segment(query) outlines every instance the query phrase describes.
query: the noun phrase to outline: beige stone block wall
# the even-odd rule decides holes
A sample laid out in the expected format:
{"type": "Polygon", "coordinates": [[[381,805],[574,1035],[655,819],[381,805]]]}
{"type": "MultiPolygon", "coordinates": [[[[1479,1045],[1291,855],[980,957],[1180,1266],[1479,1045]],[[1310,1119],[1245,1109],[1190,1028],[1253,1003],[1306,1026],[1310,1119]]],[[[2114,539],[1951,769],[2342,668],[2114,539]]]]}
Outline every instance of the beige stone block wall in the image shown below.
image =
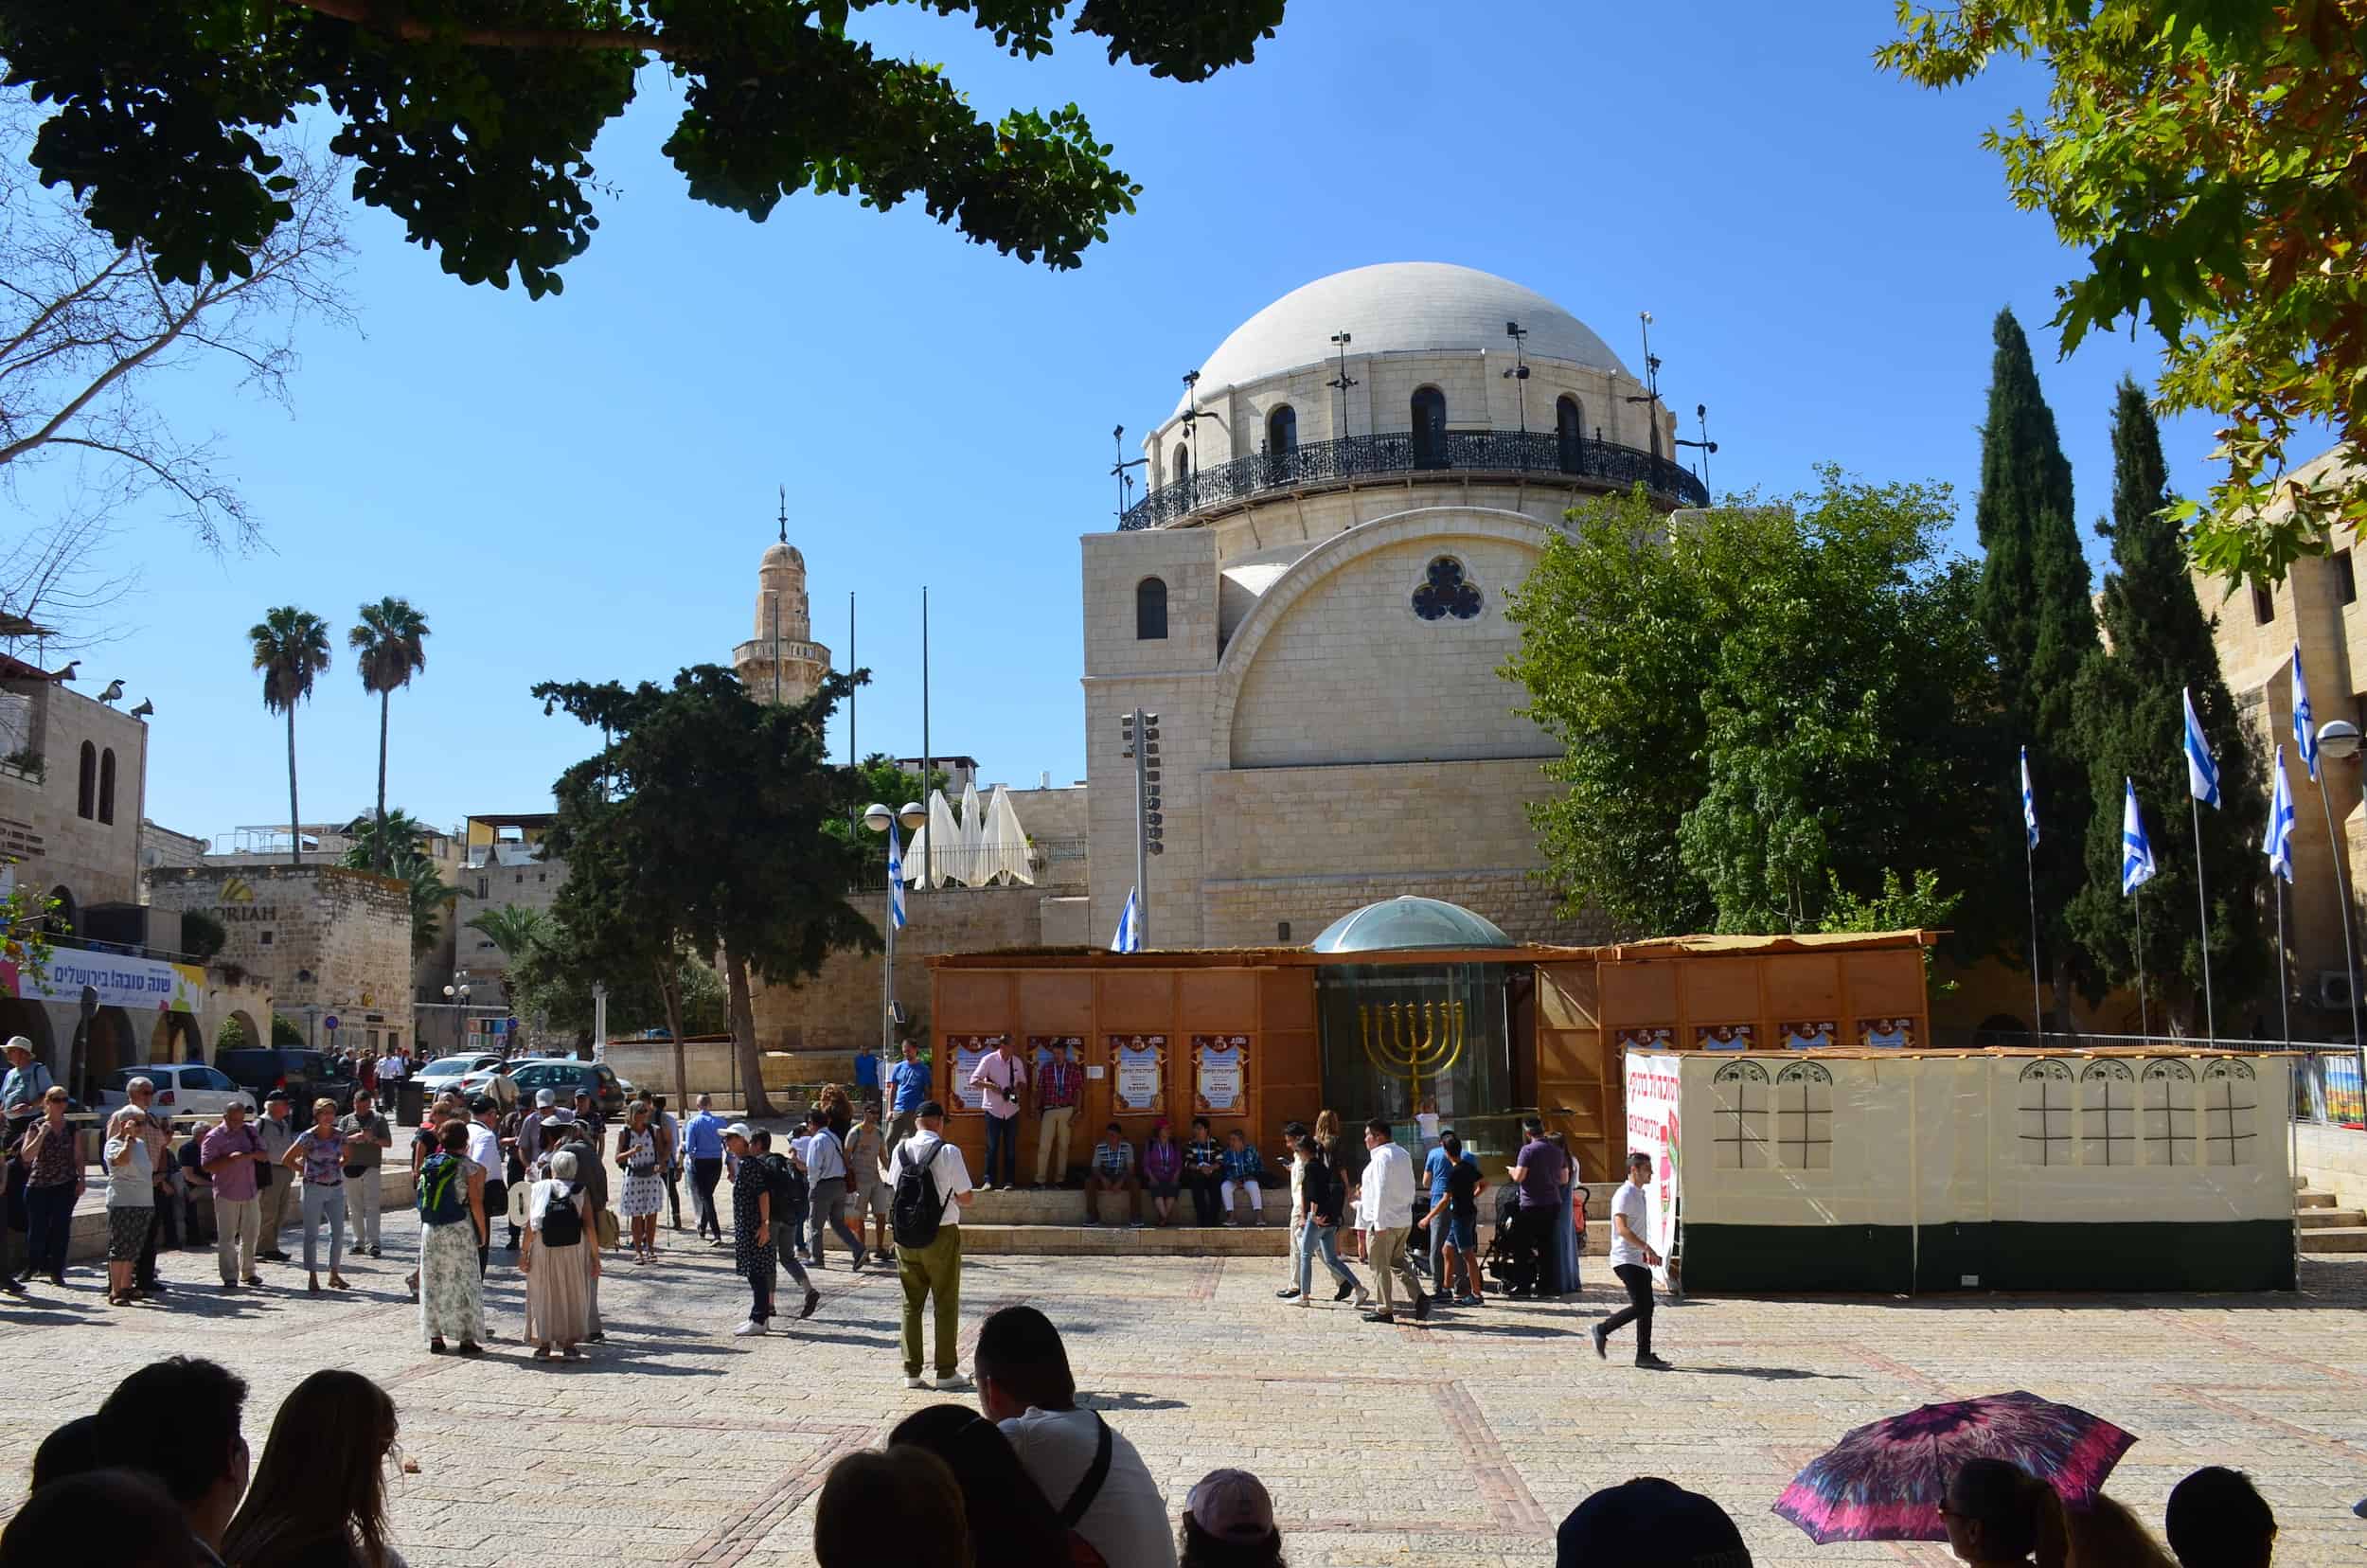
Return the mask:
{"type": "MultiPolygon", "coordinates": [[[[475,869],[460,868],[452,879],[460,893],[448,917],[454,935],[453,966],[468,971],[472,1006],[502,1005],[509,1000],[504,979],[510,958],[485,934],[469,928],[467,923],[483,913],[508,908],[524,908],[549,915],[567,876],[564,861],[549,859],[522,866],[489,865],[475,869]]],[[[428,976],[437,1001],[450,974],[428,976]]]]}
{"type": "MultiPolygon", "coordinates": [[[[310,864],[300,866],[160,868],[151,877],[152,901],[161,909],[204,909],[222,921],[229,938],[213,967],[241,970],[263,984],[278,1010],[304,1028],[333,1013],[343,1025],[336,1043],[353,1046],[414,1042],[408,895],[401,881],[341,867],[310,864]]],[[[325,1034],[315,1034],[315,1044],[329,1044],[325,1034]]]]}
{"type": "Polygon", "coordinates": [[[1352,873],[1446,874],[1453,867],[1476,867],[1488,874],[1527,872],[1539,859],[1524,808],[1556,793],[1537,758],[1219,771],[1208,775],[1210,859],[1230,878],[1303,878],[1352,873]]]}
{"type": "Polygon", "coordinates": [[[63,886],[78,911],[96,903],[139,901],[141,885],[138,864],[148,733],[144,722],[67,686],[48,682],[9,681],[0,686],[24,730],[24,743],[45,758],[44,776],[38,781],[0,769],[0,856],[16,861],[18,882],[45,892],[63,886]],[[112,751],[116,763],[112,824],[80,815],[80,755],[86,740],[100,758],[112,751]]]}

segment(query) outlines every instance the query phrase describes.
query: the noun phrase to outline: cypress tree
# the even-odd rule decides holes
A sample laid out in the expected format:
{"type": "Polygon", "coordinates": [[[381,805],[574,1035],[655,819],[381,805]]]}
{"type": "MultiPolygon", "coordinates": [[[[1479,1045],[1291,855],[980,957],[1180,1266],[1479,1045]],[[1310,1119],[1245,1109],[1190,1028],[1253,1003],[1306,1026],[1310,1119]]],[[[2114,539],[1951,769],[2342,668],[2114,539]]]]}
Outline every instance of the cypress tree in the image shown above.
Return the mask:
{"type": "Polygon", "coordinates": [[[2218,763],[2222,807],[2199,811],[2206,890],[2211,905],[2211,974],[2220,1034],[2250,1034],[2255,1002],[2273,989],[2273,956],[2263,937],[2265,775],[2254,742],[2241,728],[2214,648],[2215,618],[2203,610],[2189,571],[2180,526],[2163,513],[2170,502],[2157,425],[2141,387],[2125,379],[2117,394],[2112,431],[2114,472],[2111,516],[2095,526],[2113,553],[2101,596],[2106,643],[2086,661],[2074,704],[2096,806],[2087,841],[2088,882],[2069,911],[2073,934],[2111,984],[2135,988],[2137,958],[2133,909],[2120,891],[2122,780],[2133,779],[2158,871],[2145,885],[2144,964],[2156,1030],[2172,1018],[2197,1035],[2203,1026],[2201,947],[2197,923],[2194,831],[2183,744],[2182,691],[2189,688],[2218,763]]]}
{"type": "MultiPolygon", "coordinates": [[[[1979,596],[1981,619],[1995,656],[2002,706],[2011,743],[2026,747],[2043,837],[2033,860],[2041,960],[2052,983],[2058,1026],[2066,1026],[2073,986],[2093,987],[2094,971],[2071,937],[2064,913],[2088,876],[2083,850],[2093,811],[2090,770],[2073,718],[2073,695],[2083,665],[2099,647],[2088,569],[2073,518],[2071,470],[2038,383],[2027,340],[2010,310],[2002,310],[1995,320],[1993,366],[1984,426],[1976,525],[1984,555],[1979,596]]],[[[1996,759],[1992,798],[1995,803],[1994,907],[1983,912],[2000,933],[2028,932],[2023,888],[2023,833],[2014,752],[2008,746],[1996,759]]],[[[2021,954],[2027,935],[2004,939],[2003,952],[2021,954]]]]}

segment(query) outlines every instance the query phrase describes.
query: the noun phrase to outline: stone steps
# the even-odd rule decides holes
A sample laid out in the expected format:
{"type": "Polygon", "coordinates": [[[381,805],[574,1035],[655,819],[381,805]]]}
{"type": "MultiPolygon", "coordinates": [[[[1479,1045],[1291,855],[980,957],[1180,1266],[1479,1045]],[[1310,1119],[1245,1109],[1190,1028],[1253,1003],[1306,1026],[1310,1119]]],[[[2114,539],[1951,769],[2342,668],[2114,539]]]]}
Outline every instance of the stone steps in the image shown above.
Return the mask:
{"type": "Polygon", "coordinates": [[[2307,1187],[2302,1187],[2297,1190],[2295,1202],[2296,1209],[2331,1208],[2337,1206],[2338,1197],[2334,1192],[2307,1187]]]}
{"type": "Polygon", "coordinates": [[[2349,1254],[2367,1253],[2367,1224],[2310,1230],[2304,1235],[2304,1252],[2311,1254],[2349,1254]]]}
{"type": "Polygon", "coordinates": [[[1114,1225],[977,1223],[966,1215],[961,1227],[964,1255],[1112,1256],[1287,1256],[1290,1248],[1288,1228],[1279,1224],[1205,1228],[1184,1225],[1171,1227],[1114,1225]]]}
{"type": "Polygon", "coordinates": [[[2340,1209],[2329,1207],[2314,1207],[2296,1210],[2296,1219],[2301,1229],[2306,1233],[2334,1229],[2357,1228],[2367,1224],[2367,1213],[2355,1209],[2340,1209]]]}

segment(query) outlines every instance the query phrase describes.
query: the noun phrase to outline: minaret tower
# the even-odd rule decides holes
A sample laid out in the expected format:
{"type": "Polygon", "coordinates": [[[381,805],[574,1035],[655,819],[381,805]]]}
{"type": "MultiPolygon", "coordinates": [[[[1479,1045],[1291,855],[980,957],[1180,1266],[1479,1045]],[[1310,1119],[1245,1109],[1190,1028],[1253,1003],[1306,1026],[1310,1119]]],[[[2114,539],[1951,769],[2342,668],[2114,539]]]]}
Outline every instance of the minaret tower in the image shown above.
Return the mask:
{"type": "Polygon", "coordinates": [[[802,554],[786,541],[786,487],[781,491],[778,542],[765,549],[760,559],[753,636],[734,649],[732,666],[749,693],[761,703],[798,703],[816,692],[831,664],[829,649],[811,641],[805,565],[802,554]]]}

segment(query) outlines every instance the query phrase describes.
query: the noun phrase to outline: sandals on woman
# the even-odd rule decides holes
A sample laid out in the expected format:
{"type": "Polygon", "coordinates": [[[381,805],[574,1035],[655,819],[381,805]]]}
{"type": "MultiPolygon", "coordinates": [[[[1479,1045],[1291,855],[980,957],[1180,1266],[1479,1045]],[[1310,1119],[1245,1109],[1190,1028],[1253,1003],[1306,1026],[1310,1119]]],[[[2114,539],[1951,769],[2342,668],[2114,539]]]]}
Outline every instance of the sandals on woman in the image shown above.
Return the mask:
{"type": "Polygon", "coordinates": [[[538,1362],[546,1362],[552,1359],[552,1351],[548,1345],[538,1345],[533,1351],[531,1359],[538,1362]]]}

